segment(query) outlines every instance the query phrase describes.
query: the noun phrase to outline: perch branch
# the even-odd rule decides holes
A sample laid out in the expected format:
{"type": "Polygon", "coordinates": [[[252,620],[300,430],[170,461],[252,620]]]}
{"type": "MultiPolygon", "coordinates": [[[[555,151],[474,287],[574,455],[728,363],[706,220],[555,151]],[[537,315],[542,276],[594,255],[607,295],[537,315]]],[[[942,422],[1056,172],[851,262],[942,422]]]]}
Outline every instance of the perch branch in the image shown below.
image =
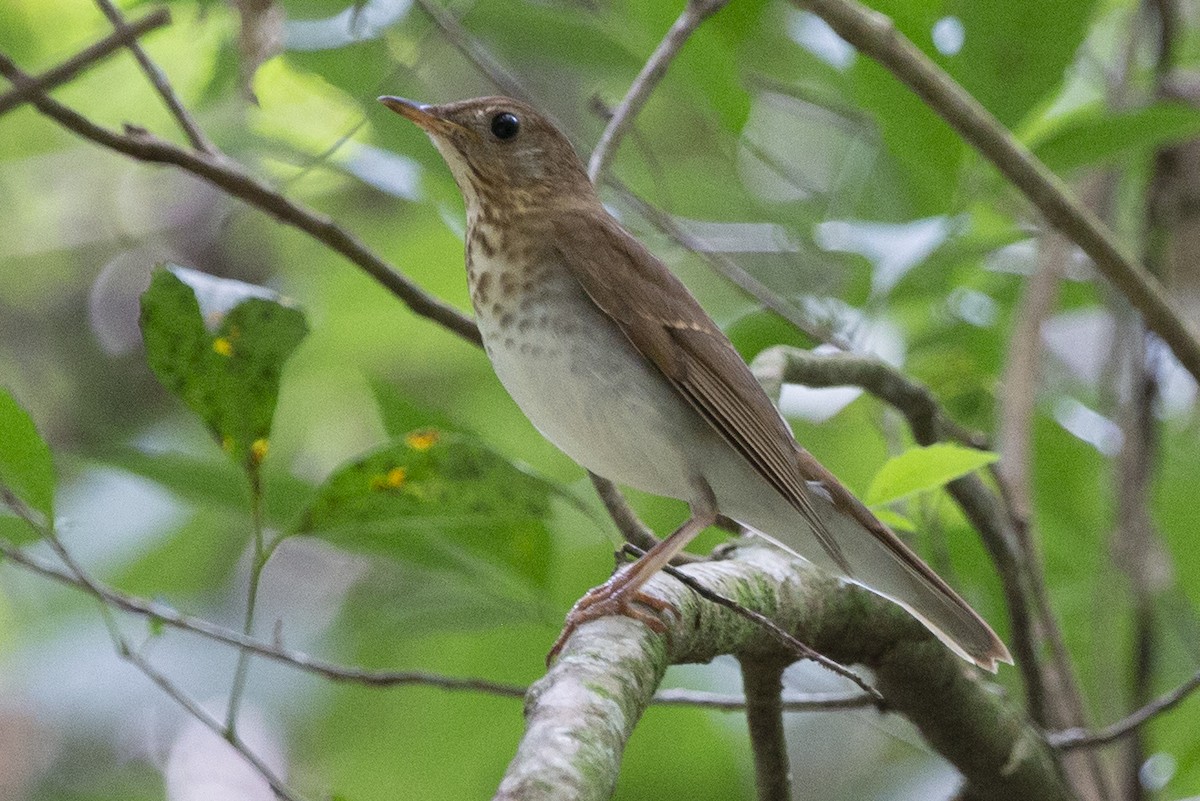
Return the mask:
{"type": "MultiPolygon", "coordinates": [[[[776,621],[805,642],[843,662],[859,662],[873,670],[889,706],[916,724],[927,741],[962,772],[977,799],[984,801],[1019,798],[1029,801],[1068,800],[1052,751],[1024,715],[901,609],[859,588],[849,586],[774,548],[754,544],[738,547],[732,559],[688,565],[680,570],[713,590],[776,621]]],[[[580,627],[567,643],[551,670],[531,688],[526,704],[527,731],[495,797],[499,801],[556,801],[608,799],[616,782],[623,747],[669,664],[706,662],[723,653],[743,658],[790,658],[773,637],[756,624],[700,598],[669,576],[659,573],[646,590],[678,608],[666,635],[658,635],[627,617],[607,617],[580,627]]]]}

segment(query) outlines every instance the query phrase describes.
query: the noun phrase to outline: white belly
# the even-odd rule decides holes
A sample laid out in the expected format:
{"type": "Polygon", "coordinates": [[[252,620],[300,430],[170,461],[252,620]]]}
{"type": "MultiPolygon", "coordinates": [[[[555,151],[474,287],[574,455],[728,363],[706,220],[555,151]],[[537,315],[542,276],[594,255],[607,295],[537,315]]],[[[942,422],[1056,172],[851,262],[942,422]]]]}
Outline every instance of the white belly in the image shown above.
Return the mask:
{"type": "Polygon", "coordinates": [[[493,274],[485,293],[473,292],[480,329],[489,357],[502,384],[537,429],[565,453],[596,474],[654,494],[689,499],[692,468],[680,446],[698,426],[707,431],[707,426],[602,312],[592,305],[577,282],[561,268],[543,270],[531,295],[523,295],[525,309],[516,300],[499,297],[503,264],[475,262],[478,276],[485,270],[493,274]]]}

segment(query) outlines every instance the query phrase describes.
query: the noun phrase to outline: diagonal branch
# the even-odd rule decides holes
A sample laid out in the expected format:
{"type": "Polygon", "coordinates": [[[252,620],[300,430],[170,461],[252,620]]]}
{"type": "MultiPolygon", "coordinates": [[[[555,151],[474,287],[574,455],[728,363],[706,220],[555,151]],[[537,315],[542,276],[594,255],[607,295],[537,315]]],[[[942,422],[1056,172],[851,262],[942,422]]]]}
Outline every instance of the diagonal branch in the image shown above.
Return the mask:
{"type": "Polygon", "coordinates": [[[677,222],[675,218],[647,201],[614,176],[609,175],[604,181],[612,187],[645,219],[680,247],[705,259],[721,276],[788,322],[799,331],[814,341],[821,343],[828,342],[847,350],[850,345],[826,327],[818,324],[794,304],[771,289],[725,254],[705,250],[701,242],[677,222]]]}
{"type": "MultiPolygon", "coordinates": [[[[456,309],[427,293],[332,220],[292,201],[247,172],[241,165],[220,154],[188,151],[143,130],[131,127],[123,134],[101,127],[80,114],[34,89],[30,89],[30,101],[40,112],[81,137],[140,161],[178,167],[211,183],[225,192],[266,212],[282,222],[300,230],[347,258],[400,299],[415,313],[438,323],[477,346],[481,341],[474,322],[456,309]]],[[[0,53],[0,73],[24,91],[35,81],[0,53]]]]}
{"type": "MultiPolygon", "coordinates": [[[[198,125],[176,95],[166,76],[150,57],[136,39],[131,39],[127,46],[181,128],[194,149],[211,153],[216,151],[215,146],[207,139],[198,125]]],[[[122,13],[111,0],[97,0],[98,5],[115,29],[119,32],[129,28],[129,24],[122,13]]]]}
{"type": "Polygon", "coordinates": [[[669,66],[692,34],[705,20],[723,7],[729,0],[687,0],[684,10],[673,24],[643,67],[609,120],[598,143],[592,152],[588,166],[588,176],[595,184],[605,172],[615,154],[622,138],[654,90],[665,75],[669,66]]]}
{"type": "Polygon", "coordinates": [[[1200,338],[1156,279],[1120,245],[1105,224],[1072,194],[1065,184],[1024,146],[977,100],[897,30],[889,18],[852,0],[794,0],[795,4],[818,15],[846,41],[887,68],[1003,174],[1041,211],[1047,222],[1080,246],[1098,268],[1145,318],[1149,328],[1162,338],[1191,375],[1200,382],[1200,338]]]}
{"type": "Polygon", "coordinates": [[[66,61],[37,77],[25,76],[21,81],[12,81],[18,85],[0,97],[0,116],[5,113],[71,80],[84,71],[123,47],[136,45],[136,40],[147,33],[170,23],[170,15],[166,9],[158,9],[135,22],[122,26],[108,36],[79,52],[66,61]]]}

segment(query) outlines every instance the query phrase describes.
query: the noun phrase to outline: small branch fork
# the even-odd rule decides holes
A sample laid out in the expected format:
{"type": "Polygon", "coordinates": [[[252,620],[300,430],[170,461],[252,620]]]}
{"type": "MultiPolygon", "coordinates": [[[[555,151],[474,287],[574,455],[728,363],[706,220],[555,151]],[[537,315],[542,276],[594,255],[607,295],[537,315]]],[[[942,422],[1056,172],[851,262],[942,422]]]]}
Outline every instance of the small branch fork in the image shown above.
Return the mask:
{"type": "MultiPolygon", "coordinates": [[[[175,93],[164,73],[150,58],[137,39],[139,35],[135,34],[126,44],[150,82],[158,93],[194,149],[206,153],[215,154],[218,150],[207,138],[175,93]]],[[[111,0],[97,0],[97,4],[118,33],[132,30],[122,13],[111,0]]]]}

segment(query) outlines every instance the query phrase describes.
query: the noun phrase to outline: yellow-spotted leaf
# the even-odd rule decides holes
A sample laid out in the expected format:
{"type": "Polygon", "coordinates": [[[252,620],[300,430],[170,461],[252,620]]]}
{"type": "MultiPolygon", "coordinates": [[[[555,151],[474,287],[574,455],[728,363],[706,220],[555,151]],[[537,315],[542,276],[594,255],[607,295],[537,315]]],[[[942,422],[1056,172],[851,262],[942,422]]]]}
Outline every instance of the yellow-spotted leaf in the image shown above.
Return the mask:
{"type": "Polygon", "coordinates": [[[529,474],[471,438],[437,429],[416,430],[338,469],[327,480],[302,518],[295,533],[309,534],[352,550],[371,552],[433,568],[506,578],[524,586],[544,587],[548,564],[549,536],[546,524],[551,497],[560,491],[554,484],[529,474]]]}
{"type": "Polygon", "coordinates": [[[149,364],[161,383],[204,420],[219,445],[239,464],[254,469],[268,454],[270,429],[284,363],[308,332],[303,314],[265,289],[240,282],[213,278],[187,269],[173,268],[157,270],[142,300],[141,323],[149,364]]]}

